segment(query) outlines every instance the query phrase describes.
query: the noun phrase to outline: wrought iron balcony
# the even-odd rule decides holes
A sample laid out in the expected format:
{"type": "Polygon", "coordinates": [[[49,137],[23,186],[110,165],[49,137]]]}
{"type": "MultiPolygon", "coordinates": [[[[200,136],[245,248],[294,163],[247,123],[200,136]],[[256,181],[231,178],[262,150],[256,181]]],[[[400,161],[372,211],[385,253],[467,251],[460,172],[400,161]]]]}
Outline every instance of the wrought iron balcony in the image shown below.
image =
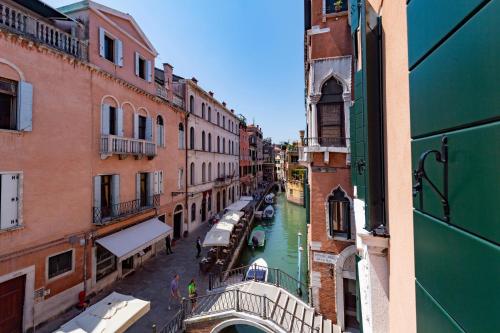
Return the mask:
{"type": "Polygon", "coordinates": [[[58,28],[51,24],[38,19],[25,12],[4,3],[0,3],[0,28],[5,29],[33,40],[39,42],[83,60],[87,60],[88,56],[88,46],[87,41],[81,40],[70,34],[58,28]]]}
{"type": "Polygon", "coordinates": [[[349,142],[349,138],[341,137],[320,137],[314,138],[303,138],[302,141],[303,146],[307,146],[309,147],[313,146],[330,147],[347,147],[349,142]]]}
{"type": "Polygon", "coordinates": [[[227,186],[231,184],[232,178],[231,176],[226,176],[224,177],[220,177],[216,178],[214,183],[214,187],[222,187],[227,186]]]}
{"type": "Polygon", "coordinates": [[[161,195],[157,194],[146,198],[145,203],[144,200],[138,199],[120,203],[110,205],[109,207],[93,207],[93,223],[97,225],[104,225],[125,217],[134,215],[150,209],[159,207],[160,203],[160,196],[161,195]]]}
{"type": "Polygon", "coordinates": [[[139,139],[128,138],[112,135],[102,135],[101,138],[100,150],[101,156],[104,159],[115,154],[120,156],[120,158],[124,158],[128,155],[133,155],[139,158],[143,156],[147,156],[150,159],[154,158],[157,154],[157,150],[156,143],[150,141],[139,139]]]}

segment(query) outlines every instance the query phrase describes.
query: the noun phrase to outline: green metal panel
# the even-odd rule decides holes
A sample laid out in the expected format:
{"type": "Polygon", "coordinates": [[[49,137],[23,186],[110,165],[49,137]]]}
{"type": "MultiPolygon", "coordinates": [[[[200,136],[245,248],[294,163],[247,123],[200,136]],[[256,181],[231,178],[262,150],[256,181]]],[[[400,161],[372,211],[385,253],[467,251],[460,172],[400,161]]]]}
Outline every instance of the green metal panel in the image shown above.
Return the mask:
{"type": "Polygon", "coordinates": [[[434,333],[465,333],[460,327],[432,297],[426,291],[417,281],[416,284],[416,304],[418,316],[417,317],[417,332],[434,333]]]}
{"type": "MultiPolygon", "coordinates": [[[[498,65],[500,50],[500,24],[498,24],[500,15],[500,1],[492,1],[484,7],[451,37],[413,70],[410,75],[410,88],[411,126],[412,137],[421,136],[486,120],[500,117],[500,94],[498,93],[500,85],[500,75],[498,75],[498,65]]],[[[416,42],[410,41],[409,47],[418,41],[413,38],[416,42]]],[[[426,31],[424,26],[417,27],[426,31]]],[[[433,4],[437,5],[442,1],[437,1],[433,4]]]]}
{"type": "MultiPolygon", "coordinates": [[[[448,186],[450,206],[450,223],[494,242],[500,244],[500,216],[498,212],[500,193],[500,151],[498,147],[500,140],[500,121],[484,125],[446,133],[448,140],[448,186]]],[[[418,194],[414,199],[414,207],[429,214],[442,219],[443,215],[443,208],[440,197],[433,191],[428,182],[423,181],[422,202],[418,194]]],[[[440,150],[441,135],[437,135],[412,141],[412,149],[413,169],[417,168],[420,155],[425,151],[431,149],[440,150]]],[[[437,162],[432,156],[426,160],[425,169],[430,178],[443,193],[443,164],[437,162]]]]}
{"type": "Polygon", "coordinates": [[[466,17],[485,0],[414,0],[408,4],[407,9],[408,35],[409,45],[408,49],[409,65],[411,67],[450,33],[466,17]]]}
{"type": "MultiPolygon", "coordinates": [[[[498,313],[500,305],[500,247],[433,218],[418,211],[414,211],[415,267],[416,280],[445,310],[466,332],[500,332],[500,317],[498,313]]],[[[416,315],[425,321],[425,312],[420,312],[420,307],[416,315]]],[[[423,330],[418,332],[428,332],[423,330]]]]}

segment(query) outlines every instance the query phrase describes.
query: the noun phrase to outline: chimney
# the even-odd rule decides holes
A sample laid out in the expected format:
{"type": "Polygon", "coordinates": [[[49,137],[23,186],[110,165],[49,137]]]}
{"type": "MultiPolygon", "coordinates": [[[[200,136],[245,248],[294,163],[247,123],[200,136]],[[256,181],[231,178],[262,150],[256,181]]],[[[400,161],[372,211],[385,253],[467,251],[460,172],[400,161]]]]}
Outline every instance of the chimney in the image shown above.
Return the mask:
{"type": "Polygon", "coordinates": [[[222,104],[225,108],[226,106],[226,102],[224,101],[223,100],[222,104]]]}
{"type": "Polygon", "coordinates": [[[167,63],[163,63],[165,87],[167,90],[167,99],[170,101],[174,100],[173,99],[173,66],[167,63]]]}
{"type": "Polygon", "coordinates": [[[209,94],[212,98],[214,95],[215,94],[211,91],[209,91],[209,94]]]}
{"type": "Polygon", "coordinates": [[[229,110],[234,114],[234,109],[229,110]]]}
{"type": "Polygon", "coordinates": [[[198,83],[198,80],[194,77],[193,76],[191,80],[196,84],[198,83]]]}

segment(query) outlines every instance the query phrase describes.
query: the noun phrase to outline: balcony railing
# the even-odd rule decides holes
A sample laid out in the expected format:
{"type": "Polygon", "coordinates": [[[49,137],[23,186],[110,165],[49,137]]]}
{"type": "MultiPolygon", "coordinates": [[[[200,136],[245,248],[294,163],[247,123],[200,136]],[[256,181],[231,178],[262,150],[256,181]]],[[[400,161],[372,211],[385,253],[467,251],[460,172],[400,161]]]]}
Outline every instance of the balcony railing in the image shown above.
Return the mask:
{"type": "Polygon", "coordinates": [[[141,156],[146,156],[149,158],[154,158],[157,154],[157,148],[155,143],[145,140],[140,139],[126,138],[118,136],[112,135],[102,135],[101,137],[100,152],[103,157],[108,157],[114,154],[122,156],[130,155],[141,156]]]}
{"type": "Polygon", "coordinates": [[[232,181],[232,177],[230,176],[226,176],[224,177],[219,177],[215,179],[214,186],[217,187],[221,187],[230,185],[231,181],[232,181]]]}
{"type": "Polygon", "coordinates": [[[349,142],[349,138],[339,137],[318,137],[316,138],[303,138],[302,141],[303,146],[311,146],[332,147],[347,147],[347,146],[349,142]]]}
{"type": "Polygon", "coordinates": [[[93,223],[99,225],[103,225],[125,217],[133,215],[149,209],[159,207],[160,201],[160,196],[161,195],[157,194],[149,197],[148,196],[144,202],[144,200],[138,199],[120,203],[110,205],[109,207],[93,207],[93,223]]]}
{"type": "Polygon", "coordinates": [[[80,59],[86,60],[88,47],[87,42],[79,39],[59,29],[48,23],[42,21],[33,17],[28,14],[17,9],[9,6],[4,3],[0,3],[0,28],[4,28],[18,34],[22,35],[38,42],[42,43],[80,59]]]}
{"type": "Polygon", "coordinates": [[[158,84],[156,84],[156,92],[157,96],[161,97],[165,99],[167,99],[167,89],[165,87],[158,84]]]}

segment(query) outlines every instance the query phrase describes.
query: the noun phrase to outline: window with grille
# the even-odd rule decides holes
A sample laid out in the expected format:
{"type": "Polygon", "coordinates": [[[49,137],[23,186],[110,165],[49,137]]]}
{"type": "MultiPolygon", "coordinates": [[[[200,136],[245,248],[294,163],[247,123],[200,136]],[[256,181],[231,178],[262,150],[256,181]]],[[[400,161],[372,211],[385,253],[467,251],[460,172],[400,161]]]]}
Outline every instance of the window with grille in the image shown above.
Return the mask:
{"type": "Polygon", "coordinates": [[[51,279],[65,273],[73,270],[73,249],[65,252],[52,256],[48,258],[48,278],[51,279]]]}
{"type": "Polygon", "coordinates": [[[330,237],[339,236],[344,237],[350,239],[351,230],[350,219],[350,202],[343,191],[340,189],[336,189],[328,199],[328,223],[329,235],[330,237]]]}

